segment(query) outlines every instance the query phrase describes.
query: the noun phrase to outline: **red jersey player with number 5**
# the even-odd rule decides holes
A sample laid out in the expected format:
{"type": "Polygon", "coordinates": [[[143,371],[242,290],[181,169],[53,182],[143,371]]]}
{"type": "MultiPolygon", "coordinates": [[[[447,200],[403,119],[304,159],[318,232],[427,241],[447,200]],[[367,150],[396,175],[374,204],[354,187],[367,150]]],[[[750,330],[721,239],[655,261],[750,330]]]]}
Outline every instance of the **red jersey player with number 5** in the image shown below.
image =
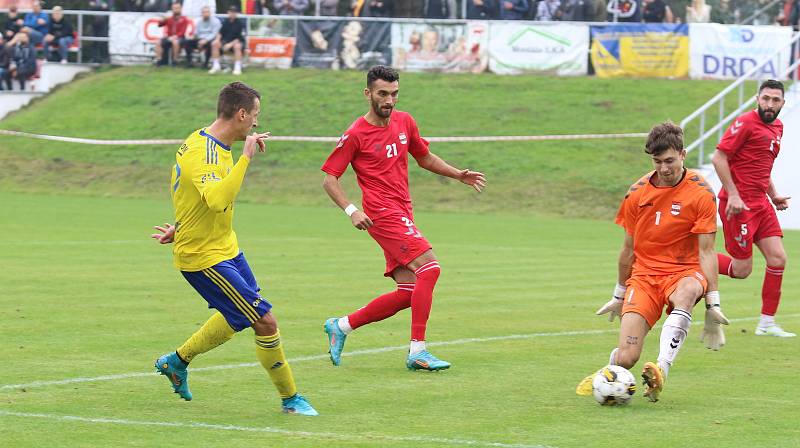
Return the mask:
{"type": "Polygon", "coordinates": [[[747,278],[752,270],[752,257],[753,243],[757,246],[765,257],[767,266],[762,289],[761,319],[755,331],[756,335],[783,337],[795,337],[794,333],[783,330],[774,320],[780,299],[782,278],[787,257],[782,242],[782,232],[775,210],[784,210],[788,208],[790,198],[779,195],[771,178],[772,167],[780,149],[783,125],[777,117],[785,102],[783,84],[775,80],[767,80],[760,85],[757,97],[758,108],[737,118],[725,133],[711,159],[723,186],[719,194],[719,212],[723,225],[726,250],[730,256],[718,254],[720,274],[736,278],[747,278]]]}
{"type": "Polygon", "coordinates": [[[344,317],[327,319],[324,327],[329,339],[329,352],[332,363],[339,366],[346,336],[352,331],[364,325],[385,319],[406,308],[411,308],[411,344],[406,364],[409,370],[443,370],[450,367],[450,363],[440,360],[427,351],[425,345],[425,331],[431,308],[434,287],[440,274],[440,266],[430,244],[414,224],[411,200],[408,187],[408,153],[412,155],[420,167],[437,174],[458,180],[480,192],[487,181],[482,173],[454,168],[429,151],[427,141],[421,137],[415,121],[408,113],[394,110],[398,99],[399,87],[399,74],[394,68],[376,65],[369,70],[364,94],[371,107],[367,114],[357,119],[341,138],[322,168],[326,175],[323,186],[333,202],[343,209],[358,230],[367,230],[383,250],[386,260],[385,276],[391,276],[397,284],[396,290],[377,297],[365,306],[344,317]],[[352,165],[362,192],[363,212],[348,200],[338,181],[348,165],[352,165]]]}

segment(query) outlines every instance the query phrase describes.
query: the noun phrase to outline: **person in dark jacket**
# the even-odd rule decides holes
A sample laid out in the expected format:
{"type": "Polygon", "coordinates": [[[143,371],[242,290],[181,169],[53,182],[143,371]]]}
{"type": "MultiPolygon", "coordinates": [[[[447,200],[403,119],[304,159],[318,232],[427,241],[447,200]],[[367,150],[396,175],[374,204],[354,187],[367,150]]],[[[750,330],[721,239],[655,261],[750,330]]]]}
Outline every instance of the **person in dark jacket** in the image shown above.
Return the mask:
{"type": "Polygon", "coordinates": [[[10,78],[18,80],[21,90],[25,90],[25,81],[36,73],[36,55],[35,48],[31,44],[28,35],[24,33],[20,33],[17,38],[18,42],[10,51],[11,55],[9,69],[10,78]]]}
{"type": "Polygon", "coordinates": [[[23,27],[23,19],[19,16],[16,5],[11,5],[9,8],[8,16],[6,21],[3,27],[3,36],[6,43],[10,41],[23,27]]]}
{"type": "Polygon", "coordinates": [[[531,10],[529,0],[500,0],[500,19],[505,20],[520,20],[524,19],[526,14],[531,10]]]}
{"type": "Polygon", "coordinates": [[[67,63],[68,49],[74,43],[73,29],[69,22],[65,20],[61,6],[55,6],[52,10],[48,34],[44,37],[45,45],[45,50],[57,49],[59,61],[63,64],[67,63]]]}
{"type": "Polygon", "coordinates": [[[0,34],[0,91],[4,90],[3,89],[3,84],[6,84],[8,91],[12,89],[9,69],[10,61],[10,57],[8,49],[10,48],[7,44],[6,40],[0,34]]]}
{"type": "Polygon", "coordinates": [[[468,1],[467,8],[467,19],[475,19],[482,20],[497,19],[499,12],[499,6],[496,0],[465,0],[468,1]]]}

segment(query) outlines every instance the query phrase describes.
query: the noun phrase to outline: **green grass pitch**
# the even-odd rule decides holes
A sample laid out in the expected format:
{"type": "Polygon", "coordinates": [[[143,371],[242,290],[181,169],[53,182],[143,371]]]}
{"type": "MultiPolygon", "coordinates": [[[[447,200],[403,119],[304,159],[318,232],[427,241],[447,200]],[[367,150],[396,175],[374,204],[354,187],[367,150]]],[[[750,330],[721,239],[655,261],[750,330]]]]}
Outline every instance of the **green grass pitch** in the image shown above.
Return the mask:
{"type": "MultiPolygon", "coordinates": [[[[0,307],[0,445],[11,447],[205,446],[338,447],[478,446],[639,447],[796,447],[800,438],[797,383],[800,350],[797,341],[754,337],[763,262],[757,255],[753,277],[745,280],[720,280],[724,309],[735,322],[727,329],[728,345],[718,352],[707,351],[698,340],[701,326],[693,326],[659,403],[650,404],[638,394],[628,408],[605,408],[573,392],[580,378],[603,365],[616,341],[616,325],[592,314],[612,291],[621,231],[608,221],[548,218],[505,213],[479,214],[419,211],[416,222],[433,244],[443,266],[428,332],[434,353],[454,364],[451,370],[434,374],[409,372],[403,367],[410,320],[407,310],[389,320],[360,329],[349,338],[341,367],[335,369],[324,357],[327,343],[321,326],[325,318],[349,312],[392,286],[382,277],[383,259],[378,247],[333,207],[306,207],[240,203],[235,224],[241,245],[277,315],[300,389],[322,414],[317,419],[281,415],[277,395],[261,367],[230,365],[256,362],[251,330],[244,331],[227,344],[194,360],[190,383],[196,399],[183,403],[163,378],[148,374],[157,355],[172,350],[211,314],[171,264],[170,249],[148,240],[151,225],[172,219],[168,199],[130,199],[3,193],[0,241],[2,256],[0,307]],[[122,379],[62,383],[66,379],[135,374],[122,379]]],[[[800,284],[792,264],[800,259],[800,233],[788,231],[785,240],[790,260],[778,319],[790,330],[800,330],[800,284]]],[[[648,338],[642,362],[656,357],[658,332],[648,338]]]]}

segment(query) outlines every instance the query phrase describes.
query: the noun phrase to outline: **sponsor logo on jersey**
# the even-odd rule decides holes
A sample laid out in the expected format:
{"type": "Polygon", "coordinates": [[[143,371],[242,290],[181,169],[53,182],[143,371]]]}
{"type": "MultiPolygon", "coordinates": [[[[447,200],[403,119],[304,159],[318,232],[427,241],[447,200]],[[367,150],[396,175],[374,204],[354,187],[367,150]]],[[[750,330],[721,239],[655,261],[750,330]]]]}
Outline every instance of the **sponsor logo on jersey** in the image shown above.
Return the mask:
{"type": "Polygon", "coordinates": [[[732,135],[735,135],[740,129],[743,125],[743,123],[738,120],[735,120],[734,124],[731,126],[730,131],[732,135]]]}
{"type": "Polygon", "coordinates": [[[681,203],[677,202],[673,202],[672,204],[670,213],[675,216],[678,216],[680,213],[681,207],[681,203]]]}
{"type": "Polygon", "coordinates": [[[406,145],[407,143],[407,138],[405,134],[406,133],[401,132],[399,135],[399,139],[401,144],[406,145]]]}
{"type": "Polygon", "coordinates": [[[339,141],[336,147],[337,149],[343,147],[345,143],[345,142],[348,138],[349,137],[348,134],[344,134],[339,140],[339,141]]]}

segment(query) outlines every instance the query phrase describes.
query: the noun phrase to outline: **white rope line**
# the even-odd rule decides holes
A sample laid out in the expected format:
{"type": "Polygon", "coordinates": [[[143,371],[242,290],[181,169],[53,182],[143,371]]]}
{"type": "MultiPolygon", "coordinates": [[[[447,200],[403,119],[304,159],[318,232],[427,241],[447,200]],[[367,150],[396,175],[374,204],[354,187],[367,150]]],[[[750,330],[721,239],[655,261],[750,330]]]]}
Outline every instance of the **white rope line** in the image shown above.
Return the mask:
{"type": "MultiPolygon", "coordinates": [[[[554,135],[504,136],[491,136],[431,137],[425,138],[431,142],[492,142],[515,141],[538,141],[571,140],[614,139],[637,138],[646,138],[648,133],[610,133],[608,134],[576,134],[554,135]]],[[[0,135],[22,137],[36,139],[93,145],[108,146],[141,145],[180,145],[184,140],[174,139],[154,139],[120,140],[93,139],[47,135],[0,129],[0,135]]],[[[340,137],[290,136],[272,136],[268,139],[274,141],[299,142],[324,142],[333,143],[338,141],[340,137]]]]}
{"type": "MultiPolygon", "coordinates": [[[[431,342],[426,344],[430,347],[447,346],[500,341],[525,340],[546,337],[562,337],[596,335],[618,333],[620,328],[615,327],[608,329],[567,331],[555,332],[541,332],[495,336],[476,338],[466,338],[447,341],[431,342]]],[[[139,372],[103,375],[94,377],[76,377],[57,380],[39,380],[21,384],[8,384],[0,386],[0,391],[5,391],[79,383],[119,380],[147,377],[155,377],[159,375],[156,371],[139,372]]],[[[344,352],[343,357],[359,356],[406,350],[409,349],[407,345],[390,346],[344,352]]],[[[255,367],[261,364],[254,362],[206,366],[191,369],[192,373],[255,367]]],[[[289,363],[295,363],[329,359],[329,354],[321,354],[296,357],[288,359],[289,363]]],[[[731,318],[730,323],[739,323],[759,320],[759,317],[731,318]]],[[[786,314],[780,316],[784,319],[797,318],[800,314],[786,314]]],[[[697,326],[704,323],[701,321],[695,321],[691,324],[697,326]]]]}

